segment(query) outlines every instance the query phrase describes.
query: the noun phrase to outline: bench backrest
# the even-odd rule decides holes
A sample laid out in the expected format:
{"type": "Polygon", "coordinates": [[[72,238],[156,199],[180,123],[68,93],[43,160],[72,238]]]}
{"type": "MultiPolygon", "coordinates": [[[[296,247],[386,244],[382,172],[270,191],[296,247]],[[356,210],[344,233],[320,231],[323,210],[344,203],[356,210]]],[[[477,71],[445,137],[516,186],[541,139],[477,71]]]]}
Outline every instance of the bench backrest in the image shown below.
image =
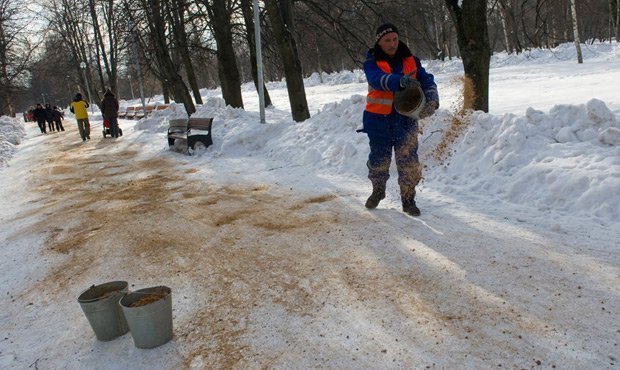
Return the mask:
{"type": "Polygon", "coordinates": [[[191,129],[195,129],[199,130],[210,131],[211,129],[213,118],[189,118],[188,123],[188,128],[191,129]]]}
{"type": "Polygon", "coordinates": [[[188,126],[188,119],[170,119],[169,122],[169,128],[174,130],[176,131],[180,129],[182,130],[186,130],[188,126]]]}
{"type": "Polygon", "coordinates": [[[161,105],[157,105],[156,110],[164,110],[168,108],[170,106],[167,104],[159,104],[161,105]]]}

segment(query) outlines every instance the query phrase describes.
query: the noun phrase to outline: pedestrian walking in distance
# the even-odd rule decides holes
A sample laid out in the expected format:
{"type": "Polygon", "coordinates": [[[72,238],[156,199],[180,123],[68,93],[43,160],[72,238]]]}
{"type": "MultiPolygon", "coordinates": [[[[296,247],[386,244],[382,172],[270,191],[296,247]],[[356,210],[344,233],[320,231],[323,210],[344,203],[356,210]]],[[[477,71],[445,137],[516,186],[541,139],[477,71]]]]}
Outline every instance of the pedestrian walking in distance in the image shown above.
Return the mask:
{"type": "Polygon", "coordinates": [[[40,103],[36,103],[36,107],[33,111],[33,119],[36,120],[42,134],[46,134],[46,122],[47,114],[45,110],[40,103]]]}
{"type": "Polygon", "coordinates": [[[119,134],[118,125],[118,115],[119,103],[115,96],[110,89],[107,89],[104,94],[104,97],[101,103],[101,106],[103,118],[107,120],[109,126],[110,132],[111,137],[118,138],[119,134]]]}
{"type": "Polygon", "coordinates": [[[89,107],[89,104],[83,100],[81,93],[77,93],[70,105],[70,111],[75,114],[75,116],[77,123],[80,136],[82,139],[82,141],[90,140],[90,127],[87,108],[89,107]]]}

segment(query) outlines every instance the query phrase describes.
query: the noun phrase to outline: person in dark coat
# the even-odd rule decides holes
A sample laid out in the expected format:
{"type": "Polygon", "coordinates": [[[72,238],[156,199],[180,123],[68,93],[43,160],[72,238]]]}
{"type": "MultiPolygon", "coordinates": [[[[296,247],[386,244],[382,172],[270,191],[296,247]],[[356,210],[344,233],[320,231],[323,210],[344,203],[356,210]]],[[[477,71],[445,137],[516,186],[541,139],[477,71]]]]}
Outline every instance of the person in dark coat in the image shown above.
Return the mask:
{"type": "Polygon", "coordinates": [[[369,86],[366,109],[363,114],[363,130],[369,137],[370,152],[367,164],[369,171],[368,177],[371,181],[373,190],[365,205],[369,209],[375,209],[381,200],[385,198],[386,184],[389,177],[389,170],[393,151],[395,157],[403,211],[412,216],[421,215],[415,201],[416,187],[421,178],[421,168],[418,158],[418,122],[417,118],[406,116],[397,112],[394,106],[394,97],[396,92],[417,87],[421,88],[425,96],[426,103],[420,113],[418,118],[422,119],[432,115],[439,106],[439,98],[434,76],[425,70],[420,61],[399,38],[398,30],[393,24],[385,23],[377,28],[374,47],[369,50],[363,67],[369,86]]]}
{"type": "Polygon", "coordinates": [[[101,103],[101,109],[103,117],[108,121],[110,132],[111,137],[118,138],[119,134],[118,125],[118,115],[119,103],[115,96],[110,89],[107,89],[105,93],[104,92],[104,97],[101,103]]]}
{"type": "Polygon", "coordinates": [[[65,131],[63,126],[62,123],[62,119],[64,118],[64,114],[60,110],[58,106],[54,106],[53,109],[53,119],[56,126],[56,130],[59,131],[65,131]]]}
{"type": "Polygon", "coordinates": [[[41,133],[46,134],[46,128],[45,123],[47,116],[45,109],[44,109],[40,103],[36,103],[36,107],[33,111],[33,116],[34,120],[36,120],[41,131],[41,133]]]}
{"type": "Polygon", "coordinates": [[[52,108],[50,104],[48,102],[45,106],[46,118],[47,124],[48,122],[49,131],[51,132],[55,131],[54,124],[54,113],[52,108]]]}

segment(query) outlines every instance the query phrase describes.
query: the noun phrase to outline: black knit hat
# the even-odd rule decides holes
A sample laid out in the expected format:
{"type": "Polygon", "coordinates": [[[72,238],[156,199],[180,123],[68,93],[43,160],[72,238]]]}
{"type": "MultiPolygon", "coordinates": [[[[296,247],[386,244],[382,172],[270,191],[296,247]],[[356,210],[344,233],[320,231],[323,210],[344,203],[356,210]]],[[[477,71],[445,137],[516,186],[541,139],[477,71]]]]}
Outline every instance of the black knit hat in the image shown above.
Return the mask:
{"type": "Polygon", "coordinates": [[[376,42],[377,42],[384,36],[389,33],[394,32],[397,34],[399,33],[397,27],[390,23],[384,23],[377,28],[376,33],[376,42]]]}

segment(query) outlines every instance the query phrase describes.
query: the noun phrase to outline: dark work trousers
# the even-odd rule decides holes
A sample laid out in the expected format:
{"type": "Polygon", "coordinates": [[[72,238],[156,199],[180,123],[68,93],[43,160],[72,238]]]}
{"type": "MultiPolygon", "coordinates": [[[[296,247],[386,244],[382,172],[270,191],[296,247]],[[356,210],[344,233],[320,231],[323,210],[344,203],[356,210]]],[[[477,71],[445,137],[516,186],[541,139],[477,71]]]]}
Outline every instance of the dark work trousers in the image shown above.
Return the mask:
{"type": "Polygon", "coordinates": [[[53,120],[47,120],[48,126],[50,132],[55,131],[54,124],[53,120]]]}
{"type": "Polygon", "coordinates": [[[417,133],[417,125],[413,124],[403,130],[402,127],[390,128],[391,135],[368,133],[369,138],[370,150],[369,159],[367,163],[369,170],[368,177],[374,186],[385,187],[390,175],[389,172],[392,155],[392,151],[394,151],[400,189],[402,194],[415,195],[415,187],[419,182],[421,178],[421,170],[417,153],[418,144],[417,133]]]}

